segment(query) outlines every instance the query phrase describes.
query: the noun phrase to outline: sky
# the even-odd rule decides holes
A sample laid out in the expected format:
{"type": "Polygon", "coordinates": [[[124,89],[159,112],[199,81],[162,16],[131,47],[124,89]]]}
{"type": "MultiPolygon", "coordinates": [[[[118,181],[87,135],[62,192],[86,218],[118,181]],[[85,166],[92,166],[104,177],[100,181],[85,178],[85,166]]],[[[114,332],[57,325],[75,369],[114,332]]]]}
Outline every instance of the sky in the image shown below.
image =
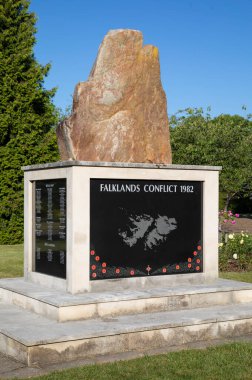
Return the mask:
{"type": "Polygon", "coordinates": [[[36,59],[42,64],[51,63],[52,67],[44,84],[47,89],[54,87],[58,88],[54,101],[57,107],[64,109],[72,104],[72,96],[76,84],[81,81],[86,81],[96,57],[100,45],[106,33],[112,29],[137,29],[143,33],[144,44],[151,44],[158,47],[160,56],[161,78],[167,98],[169,115],[189,107],[202,107],[206,110],[210,106],[212,116],[228,113],[245,116],[252,112],[252,0],[58,0],[31,0],[30,10],[36,13],[38,19],[35,52],[36,59]]]}

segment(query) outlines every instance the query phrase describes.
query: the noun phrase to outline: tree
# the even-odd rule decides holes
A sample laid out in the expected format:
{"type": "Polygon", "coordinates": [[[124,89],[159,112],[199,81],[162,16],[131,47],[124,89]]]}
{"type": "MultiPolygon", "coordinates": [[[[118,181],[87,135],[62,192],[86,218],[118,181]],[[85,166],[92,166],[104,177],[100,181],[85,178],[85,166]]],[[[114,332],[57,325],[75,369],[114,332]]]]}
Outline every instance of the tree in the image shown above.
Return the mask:
{"type": "Polygon", "coordinates": [[[29,11],[30,0],[0,0],[0,244],[21,242],[23,235],[23,174],[20,166],[58,160],[58,153],[55,134],[52,127],[57,124],[57,112],[52,102],[52,98],[56,89],[46,90],[43,86],[44,77],[49,73],[50,65],[41,66],[36,60],[33,53],[33,49],[35,42],[35,30],[36,16],[29,11]]]}
{"type": "Polygon", "coordinates": [[[225,195],[225,209],[227,209],[230,202],[233,198],[247,195],[252,192],[252,123],[248,118],[244,118],[238,115],[223,115],[213,118],[208,114],[204,115],[202,109],[188,109],[179,116],[173,116],[171,119],[171,139],[173,155],[173,162],[181,164],[208,165],[213,165],[222,166],[222,170],[220,174],[220,189],[225,195]]]}

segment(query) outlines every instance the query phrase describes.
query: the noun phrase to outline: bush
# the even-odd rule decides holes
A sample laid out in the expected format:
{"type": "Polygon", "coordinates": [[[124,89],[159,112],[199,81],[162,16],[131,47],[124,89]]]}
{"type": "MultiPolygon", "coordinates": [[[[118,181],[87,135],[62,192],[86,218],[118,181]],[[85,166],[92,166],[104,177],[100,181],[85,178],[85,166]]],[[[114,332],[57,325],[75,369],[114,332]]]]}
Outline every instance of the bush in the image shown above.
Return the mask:
{"type": "Polygon", "coordinates": [[[238,234],[231,233],[229,234],[222,234],[222,240],[219,244],[219,269],[222,271],[233,271],[252,270],[252,235],[250,235],[242,232],[238,234]]]}
{"type": "Polygon", "coordinates": [[[49,72],[50,65],[42,65],[38,63],[34,55],[35,36],[36,30],[35,26],[36,20],[35,14],[29,11],[30,0],[0,0],[0,7],[0,244],[14,244],[23,242],[23,177],[22,166],[56,161],[58,157],[58,151],[55,132],[53,128],[58,122],[58,113],[52,101],[56,89],[48,90],[44,88],[44,79],[49,72]]]}

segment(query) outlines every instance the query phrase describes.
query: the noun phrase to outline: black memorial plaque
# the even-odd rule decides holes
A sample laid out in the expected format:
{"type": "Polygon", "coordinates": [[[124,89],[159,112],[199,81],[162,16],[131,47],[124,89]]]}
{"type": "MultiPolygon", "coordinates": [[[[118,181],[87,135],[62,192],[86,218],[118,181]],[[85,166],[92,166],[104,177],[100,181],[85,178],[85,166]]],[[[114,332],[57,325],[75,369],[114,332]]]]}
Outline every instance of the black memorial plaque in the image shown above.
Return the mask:
{"type": "Polygon", "coordinates": [[[203,271],[202,232],[202,181],[171,181],[91,179],[90,186],[90,280],[146,276],[192,273],[198,273],[203,271]]]}
{"type": "Polygon", "coordinates": [[[55,179],[51,180],[47,180],[35,181],[35,271],[49,275],[62,278],[66,278],[66,179],[55,179]]]}

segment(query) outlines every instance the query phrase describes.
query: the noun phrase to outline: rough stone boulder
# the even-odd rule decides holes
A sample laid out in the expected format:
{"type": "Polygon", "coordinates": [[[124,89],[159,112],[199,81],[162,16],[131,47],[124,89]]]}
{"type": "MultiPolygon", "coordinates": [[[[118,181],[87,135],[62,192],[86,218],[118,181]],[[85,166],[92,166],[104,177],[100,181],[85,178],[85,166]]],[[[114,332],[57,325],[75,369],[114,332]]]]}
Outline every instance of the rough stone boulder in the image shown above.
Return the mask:
{"type": "Polygon", "coordinates": [[[57,129],[58,144],[62,160],[71,159],[89,161],[139,162],[164,163],[171,163],[171,153],[167,112],[166,105],[166,97],[160,79],[160,70],[158,49],[150,45],[143,46],[143,37],[141,32],[133,30],[112,30],[105,37],[99,49],[98,56],[87,81],[78,83],[74,91],[72,114],[59,125],[57,129]]]}

